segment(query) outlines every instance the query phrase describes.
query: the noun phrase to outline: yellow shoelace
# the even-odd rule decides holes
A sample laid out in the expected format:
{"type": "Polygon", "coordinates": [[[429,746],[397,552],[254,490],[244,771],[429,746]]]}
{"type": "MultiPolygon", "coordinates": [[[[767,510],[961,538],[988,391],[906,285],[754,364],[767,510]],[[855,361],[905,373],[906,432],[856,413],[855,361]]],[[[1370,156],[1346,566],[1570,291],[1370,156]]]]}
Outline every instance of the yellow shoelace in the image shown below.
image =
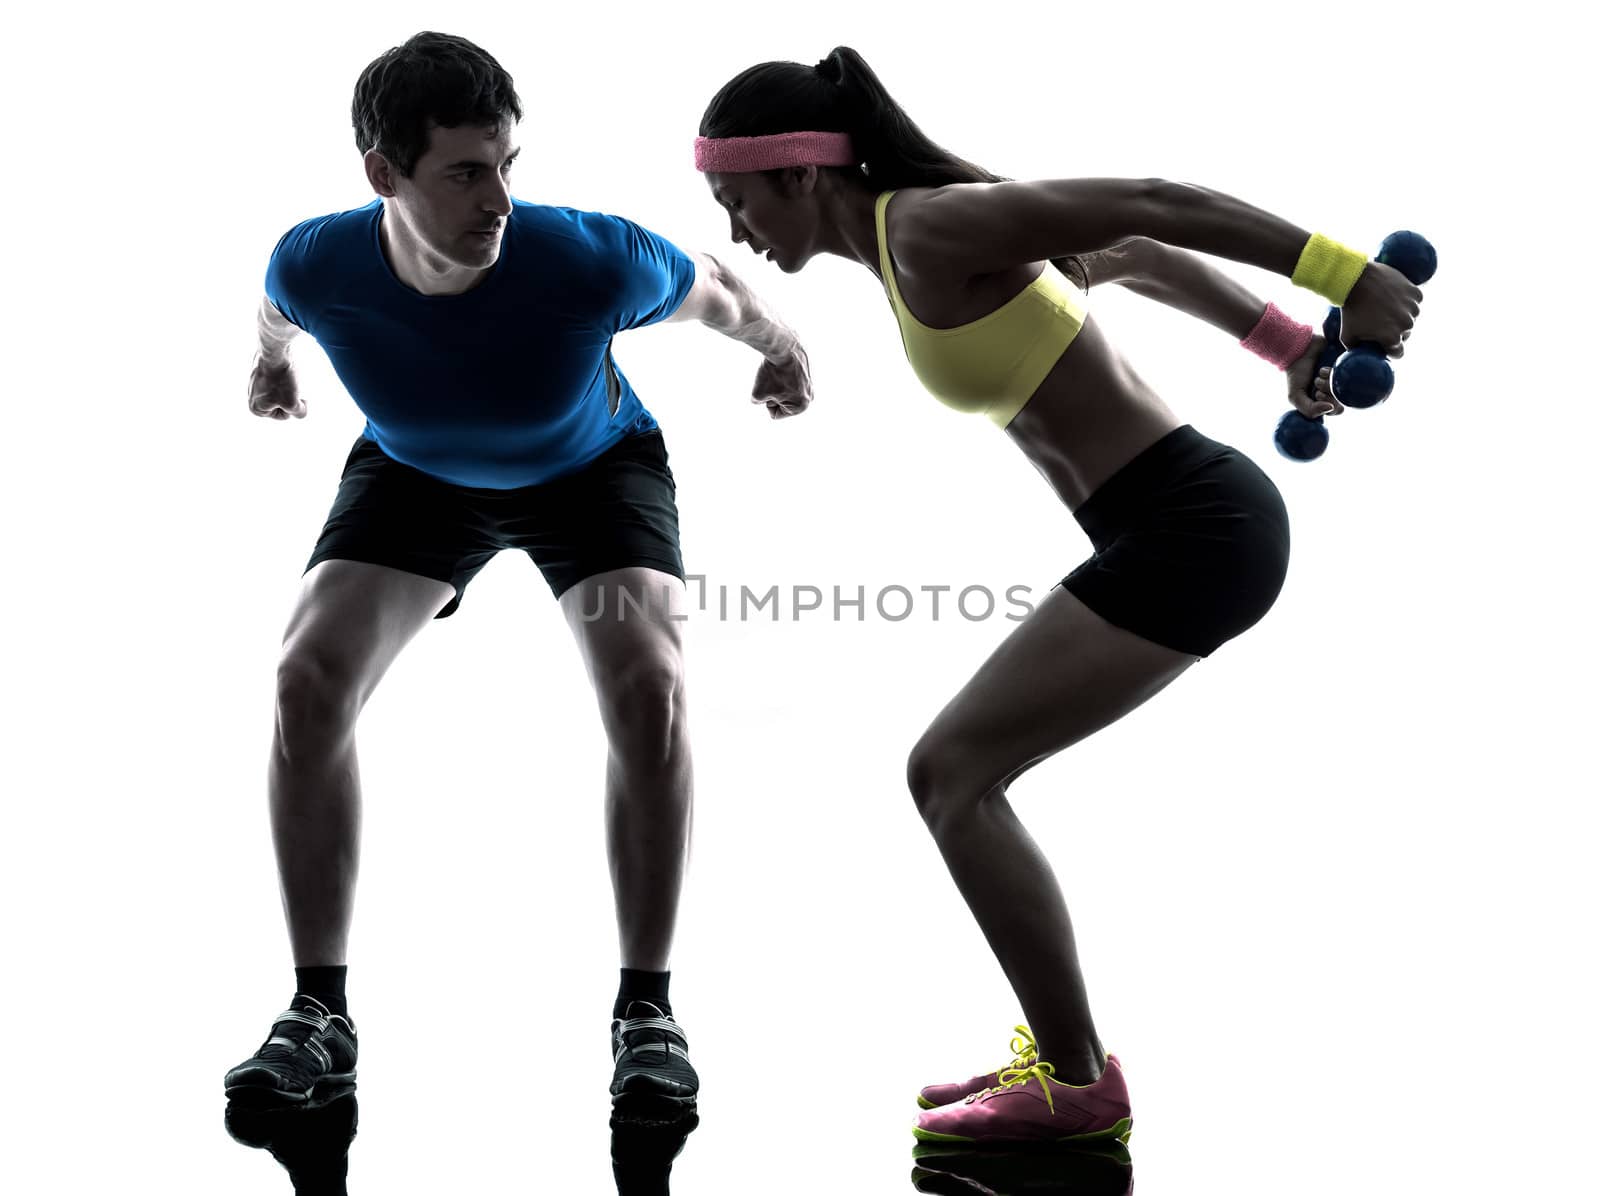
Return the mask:
{"type": "Polygon", "coordinates": [[[987,1088],[966,1098],[969,1104],[990,1092],[997,1092],[1019,1084],[1025,1084],[1031,1079],[1038,1078],[1046,1096],[1048,1106],[1053,1115],[1053,1099],[1046,1080],[1054,1075],[1053,1065],[1039,1060],[1036,1040],[1026,1025],[1019,1025],[1014,1027],[1019,1037],[1014,1038],[1010,1044],[1015,1056],[1010,1065],[999,1070],[997,1077],[1000,1081],[998,1086],[987,1088]]]}
{"type": "Polygon", "coordinates": [[[1038,1053],[1036,1040],[1026,1025],[1018,1025],[1013,1027],[1019,1036],[1012,1039],[1010,1044],[1014,1057],[1009,1068],[1004,1070],[1025,1068],[1038,1060],[1038,1053]]]}
{"type": "Polygon", "coordinates": [[[1053,1100],[1047,1081],[1054,1076],[1054,1066],[1047,1062],[1039,1061],[1026,1068],[1011,1068],[1001,1072],[998,1077],[1001,1082],[994,1091],[1003,1091],[1013,1086],[1024,1085],[1032,1079],[1038,1079],[1045,1094],[1048,1107],[1053,1115],[1053,1100]]]}

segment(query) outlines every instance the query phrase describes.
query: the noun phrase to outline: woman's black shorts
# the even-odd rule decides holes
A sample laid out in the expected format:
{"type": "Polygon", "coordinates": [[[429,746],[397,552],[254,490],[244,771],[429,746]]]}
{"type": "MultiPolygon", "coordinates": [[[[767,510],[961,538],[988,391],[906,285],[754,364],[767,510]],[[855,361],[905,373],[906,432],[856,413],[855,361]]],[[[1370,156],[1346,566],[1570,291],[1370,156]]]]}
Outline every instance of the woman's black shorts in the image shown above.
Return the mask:
{"type": "Polygon", "coordinates": [[[1258,622],[1274,604],[1286,577],[1290,546],[1288,515],[1278,490],[1262,470],[1245,455],[1184,425],[1141,452],[1093,493],[1074,515],[1094,545],[1095,553],[1063,580],[1062,585],[1108,622],[1177,651],[1203,657],[1258,622]]]}
{"type": "Polygon", "coordinates": [[[347,460],[334,504],[306,570],[327,559],[351,560],[387,566],[452,584],[457,594],[435,617],[454,614],[469,581],[501,549],[522,549],[530,555],[558,599],[569,587],[594,574],[631,566],[651,567],[683,578],[675,484],[660,429],[626,437],[582,469],[549,482],[515,489],[469,488],[448,483],[390,458],[366,436],[358,439],[347,460]]]}

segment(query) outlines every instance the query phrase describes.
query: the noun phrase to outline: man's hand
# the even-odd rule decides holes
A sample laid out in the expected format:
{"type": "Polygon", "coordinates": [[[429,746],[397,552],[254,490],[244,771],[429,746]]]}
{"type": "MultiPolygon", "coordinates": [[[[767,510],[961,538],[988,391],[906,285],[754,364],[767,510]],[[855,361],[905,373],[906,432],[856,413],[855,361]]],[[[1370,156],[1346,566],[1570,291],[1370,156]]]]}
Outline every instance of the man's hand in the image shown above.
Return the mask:
{"type": "Polygon", "coordinates": [[[757,373],[751,399],[752,403],[765,404],[772,418],[778,419],[801,413],[809,407],[813,398],[808,357],[797,340],[788,352],[780,358],[764,360],[757,373]]]}
{"type": "Polygon", "coordinates": [[[306,404],[299,398],[292,366],[286,359],[276,366],[268,366],[258,353],[249,378],[248,402],[251,412],[257,416],[279,420],[306,417],[306,404]]]}
{"type": "Polygon", "coordinates": [[[1336,415],[1343,412],[1344,406],[1333,395],[1330,382],[1331,366],[1317,371],[1317,362],[1323,352],[1326,342],[1322,334],[1315,334],[1305,352],[1286,371],[1291,405],[1303,416],[1314,419],[1324,415],[1336,415]],[[1315,373],[1315,398],[1309,393],[1315,373]]]}
{"type": "Polygon", "coordinates": [[[1387,357],[1397,358],[1403,355],[1403,345],[1419,312],[1422,295],[1421,289],[1394,268],[1375,261],[1369,260],[1340,310],[1342,343],[1348,349],[1362,343],[1374,343],[1387,357]]]}

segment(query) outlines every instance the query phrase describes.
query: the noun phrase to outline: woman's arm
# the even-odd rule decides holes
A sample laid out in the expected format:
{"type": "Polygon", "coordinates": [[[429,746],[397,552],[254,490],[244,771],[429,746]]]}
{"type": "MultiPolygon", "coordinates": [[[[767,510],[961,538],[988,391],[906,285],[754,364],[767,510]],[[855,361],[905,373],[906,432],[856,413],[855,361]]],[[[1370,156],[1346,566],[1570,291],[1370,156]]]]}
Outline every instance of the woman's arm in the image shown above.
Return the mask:
{"type": "Polygon", "coordinates": [[[1369,340],[1391,355],[1397,354],[1417,315],[1421,290],[1391,267],[1374,262],[1244,201],[1201,187],[1155,179],[1064,179],[1040,181],[963,184],[940,187],[902,215],[898,236],[911,256],[952,277],[971,278],[1032,262],[1093,253],[1138,236],[1172,246],[1237,261],[1289,277],[1346,309],[1342,320],[1345,344],[1369,340]]]}
{"type": "Polygon", "coordinates": [[[1246,339],[1268,306],[1250,290],[1196,254],[1165,245],[1146,237],[1134,237],[1102,250],[1069,258],[1055,264],[1084,290],[1099,284],[1113,283],[1202,320],[1230,334],[1236,341],[1246,339]]]}
{"type": "Polygon", "coordinates": [[[1102,250],[1053,262],[1063,273],[1084,291],[1098,284],[1116,284],[1202,320],[1222,330],[1286,371],[1290,402],[1308,418],[1343,412],[1327,383],[1328,370],[1316,371],[1325,341],[1310,326],[1301,326],[1295,349],[1287,350],[1293,359],[1281,358],[1286,327],[1294,327],[1292,321],[1201,256],[1142,237],[1134,237],[1102,250]],[[1264,338],[1277,353],[1263,350],[1261,330],[1276,325],[1277,335],[1264,338]],[[1315,376],[1315,394],[1307,394],[1315,376]]]}
{"type": "MultiPolygon", "coordinates": [[[[1285,276],[1292,275],[1311,233],[1286,220],[1220,192],[1160,179],[1091,178],[965,184],[941,187],[902,216],[900,238],[924,241],[951,270],[965,277],[994,273],[1023,263],[1094,252],[1137,236],[1248,264],[1285,276]]],[[[919,260],[934,260],[934,254],[916,253],[919,260]]]]}

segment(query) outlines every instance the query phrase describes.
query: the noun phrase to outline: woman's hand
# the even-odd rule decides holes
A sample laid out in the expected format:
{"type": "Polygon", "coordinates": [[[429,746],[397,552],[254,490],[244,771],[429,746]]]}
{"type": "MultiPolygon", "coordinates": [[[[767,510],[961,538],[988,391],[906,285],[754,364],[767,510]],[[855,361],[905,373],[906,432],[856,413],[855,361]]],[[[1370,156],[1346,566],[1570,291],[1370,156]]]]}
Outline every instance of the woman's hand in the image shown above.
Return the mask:
{"type": "Polygon", "coordinates": [[[1397,270],[1376,261],[1369,260],[1340,310],[1342,342],[1347,349],[1363,343],[1375,344],[1388,358],[1400,358],[1403,354],[1403,342],[1409,335],[1420,308],[1423,291],[1397,270]]]}
{"type": "Polygon", "coordinates": [[[1316,368],[1326,344],[1325,338],[1319,333],[1313,336],[1306,350],[1286,371],[1290,401],[1295,409],[1308,418],[1341,414],[1345,408],[1333,395],[1330,380],[1332,367],[1316,368]]]}

